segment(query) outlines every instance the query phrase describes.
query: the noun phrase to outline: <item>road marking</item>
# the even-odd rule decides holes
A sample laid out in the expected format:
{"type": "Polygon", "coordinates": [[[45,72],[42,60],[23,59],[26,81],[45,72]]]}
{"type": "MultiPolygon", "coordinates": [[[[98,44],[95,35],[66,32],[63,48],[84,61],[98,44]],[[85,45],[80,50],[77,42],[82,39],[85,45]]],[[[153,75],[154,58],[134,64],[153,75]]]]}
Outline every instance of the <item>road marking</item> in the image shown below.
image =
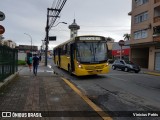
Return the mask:
{"type": "Polygon", "coordinates": [[[64,78],[62,78],[65,82],[67,84],[82,98],[83,98],[84,101],[87,102],[89,106],[99,114],[102,118],[102,119],[107,120],[112,120],[111,116],[110,118],[109,115],[106,113],[99,107],[91,101],[88,97],[83,94],[82,93],[79,89],[70,82],[68,82],[70,81],[64,78]],[[109,117],[106,117],[107,116],[109,117]]]}

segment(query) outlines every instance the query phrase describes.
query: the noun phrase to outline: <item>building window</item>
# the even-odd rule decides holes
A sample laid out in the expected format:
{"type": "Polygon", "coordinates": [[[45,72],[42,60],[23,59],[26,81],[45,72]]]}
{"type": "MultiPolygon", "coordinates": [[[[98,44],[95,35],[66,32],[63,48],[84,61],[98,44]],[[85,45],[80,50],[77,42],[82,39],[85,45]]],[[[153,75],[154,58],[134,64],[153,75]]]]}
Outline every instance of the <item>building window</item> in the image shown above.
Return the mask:
{"type": "Polygon", "coordinates": [[[144,5],[142,4],[148,3],[149,0],[135,0],[136,6],[137,6],[144,5]]]}
{"type": "Polygon", "coordinates": [[[135,16],[135,23],[140,23],[147,20],[148,18],[148,12],[144,12],[140,14],[135,16]]]}
{"type": "Polygon", "coordinates": [[[148,34],[147,29],[143,29],[145,30],[142,30],[134,32],[134,39],[136,39],[147,38],[148,36],[148,34]]]}

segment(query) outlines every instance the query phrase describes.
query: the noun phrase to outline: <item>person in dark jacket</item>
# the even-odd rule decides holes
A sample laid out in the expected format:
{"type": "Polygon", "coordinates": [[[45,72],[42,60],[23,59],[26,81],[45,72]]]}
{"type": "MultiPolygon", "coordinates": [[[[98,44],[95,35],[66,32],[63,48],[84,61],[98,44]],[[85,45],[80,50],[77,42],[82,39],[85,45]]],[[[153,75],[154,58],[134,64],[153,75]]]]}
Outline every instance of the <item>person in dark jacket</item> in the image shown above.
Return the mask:
{"type": "Polygon", "coordinates": [[[36,53],[33,58],[33,72],[35,75],[36,76],[37,75],[37,71],[39,63],[39,58],[36,53]]]}

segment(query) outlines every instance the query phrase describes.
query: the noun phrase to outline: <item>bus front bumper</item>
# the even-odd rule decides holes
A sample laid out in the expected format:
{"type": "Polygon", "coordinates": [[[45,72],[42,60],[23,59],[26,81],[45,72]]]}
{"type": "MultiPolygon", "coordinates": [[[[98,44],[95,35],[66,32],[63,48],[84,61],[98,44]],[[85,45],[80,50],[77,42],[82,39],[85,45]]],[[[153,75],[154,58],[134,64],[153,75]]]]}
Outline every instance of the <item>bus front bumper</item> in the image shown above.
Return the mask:
{"type": "Polygon", "coordinates": [[[109,66],[102,69],[89,70],[83,69],[80,68],[75,71],[75,75],[80,76],[92,75],[103,74],[107,74],[109,71],[109,67],[109,66]]]}

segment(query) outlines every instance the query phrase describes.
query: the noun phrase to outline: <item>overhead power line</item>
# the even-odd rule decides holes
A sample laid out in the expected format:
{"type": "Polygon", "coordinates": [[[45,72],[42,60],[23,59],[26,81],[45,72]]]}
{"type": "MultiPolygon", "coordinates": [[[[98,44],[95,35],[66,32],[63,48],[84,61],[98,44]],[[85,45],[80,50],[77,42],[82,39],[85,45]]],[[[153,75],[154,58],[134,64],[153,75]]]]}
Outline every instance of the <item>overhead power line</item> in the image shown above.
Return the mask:
{"type": "Polygon", "coordinates": [[[47,19],[46,26],[45,31],[46,29],[46,33],[45,42],[46,40],[45,45],[46,45],[45,50],[45,66],[47,66],[47,55],[49,40],[49,32],[50,30],[53,26],[56,20],[59,16],[59,15],[67,0],[54,0],[52,4],[52,8],[47,8],[47,19]]]}
{"type": "Polygon", "coordinates": [[[56,16],[55,17],[51,17],[49,25],[49,30],[52,28],[55,22],[59,15],[65,4],[67,0],[54,0],[52,6],[52,8],[50,8],[55,10],[49,12],[51,13],[48,13],[52,16],[56,16]]]}

